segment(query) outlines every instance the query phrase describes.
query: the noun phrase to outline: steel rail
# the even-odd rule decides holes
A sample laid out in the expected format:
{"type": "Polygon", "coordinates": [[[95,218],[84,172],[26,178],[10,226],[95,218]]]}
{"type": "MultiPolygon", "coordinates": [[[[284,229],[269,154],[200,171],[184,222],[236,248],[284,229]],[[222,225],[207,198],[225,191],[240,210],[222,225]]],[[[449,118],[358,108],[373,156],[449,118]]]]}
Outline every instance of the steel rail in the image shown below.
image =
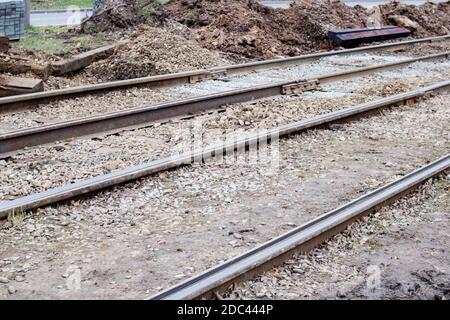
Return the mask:
{"type": "Polygon", "coordinates": [[[236,74],[244,72],[291,65],[306,63],[319,59],[336,55],[342,55],[374,51],[382,49],[387,49],[399,47],[403,47],[421,43],[443,41],[450,39],[450,35],[445,35],[443,36],[433,37],[389,43],[350,49],[340,50],[335,50],[324,52],[299,56],[277,59],[273,59],[233,65],[228,65],[221,67],[212,68],[209,70],[216,71],[225,69],[228,74],[236,74]]]}
{"type": "Polygon", "coordinates": [[[309,118],[271,129],[251,134],[246,137],[234,140],[229,140],[222,143],[207,146],[179,154],[169,156],[140,165],[130,167],[114,172],[31,195],[8,201],[0,202],[0,219],[12,214],[35,209],[68,200],[99,191],[163,171],[198,162],[205,161],[218,155],[225,155],[237,151],[246,150],[278,138],[338,122],[347,121],[356,117],[381,110],[385,108],[413,101],[430,94],[450,90],[450,80],[449,80],[412,91],[357,105],[337,111],[309,118]]]}
{"type": "Polygon", "coordinates": [[[215,292],[225,289],[234,283],[250,279],[274,266],[281,264],[295,253],[305,253],[342,231],[350,224],[364,216],[371,213],[392,202],[430,178],[441,173],[450,168],[450,153],[440,159],[380,188],[304,224],[243,254],[231,259],[216,267],[212,268],[177,285],[149,298],[153,300],[183,300],[213,297],[215,292]]]}
{"type": "Polygon", "coordinates": [[[374,66],[352,69],[352,70],[322,75],[299,81],[279,82],[266,84],[248,88],[228,91],[206,95],[144,107],[140,107],[104,114],[25,129],[0,134],[0,155],[8,154],[24,148],[72,138],[107,132],[122,130],[126,128],[144,126],[156,122],[163,122],[175,117],[186,116],[212,110],[231,104],[241,103],[283,94],[286,87],[302,86],[309,83],[316,85],[365,75],[386,70],[396,69],[415,62],[446,58],[450,57],[450,51],[448,52],[407,59],[397,62],[381,64],[374,66]]]}
{"type": "Polygon", "coordinates": [[[450,39],[450,35],[432,37],[377,45],[351,49],[341,50],[336,50],[325,52],[278,59],[272,59],[261,61],[232,65],[227,65],[210,68],[172,74],[161,75],[94,84],[30,94],[0,98],[0,113],[14,112],[19,110],[28,108],[55,100],[70,98],[91,93],[96,93],[118,89],[139,86],[159,87],[170,86],[174,86],[209,79],[213,79],[219,75],[230,74],[230,75],[265,69],[306,63],[334,55],[342,55],[373,51],[377,50],[402,47],[423,43],[430,43],[440,41],[444,41],[450,39]]]}

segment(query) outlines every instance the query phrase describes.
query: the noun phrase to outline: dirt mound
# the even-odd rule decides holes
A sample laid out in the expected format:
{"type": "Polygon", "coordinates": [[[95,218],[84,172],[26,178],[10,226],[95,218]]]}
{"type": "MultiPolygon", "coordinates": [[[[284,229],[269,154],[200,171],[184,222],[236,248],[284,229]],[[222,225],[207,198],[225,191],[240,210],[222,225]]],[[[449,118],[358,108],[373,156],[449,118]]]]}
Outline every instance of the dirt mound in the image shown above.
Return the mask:
{"type": "Polygon", "coordinates": [[[160,2],[156,0],[105,0],[95,11],[92,17],[83,22],[81,26],[81,31],[85,33],[91,33],[105,31],[111,31],[120,29],[124,29],[136,26],[142,23],[156,25],[165,19],[164,10],[160,2]]]}
{"type": "Polygon", "coordinates": [[[411,30],[415,36],[428,36],[448,34],[450,29],[450,0],[449,2],[436,4],[432,3],[427,3],[419,6],[400,4],[402,3],[392,3],[380,6],[381,12],[386,24],[392,24],[405,27],[411,30]]]}
{"type": "Polygon", "coordinates": [[[220,50],[238,58],[263,59],[281,55],[286,56],[298,55],[307,52],[332,49],[332,45],[326,36],[330,29],[357,28],[372,25],[374,18],[377,25],[393,24],[405,27],[413,31],[413,35],[421,37],[426,36],[445,34],[449,32],[450,2],[437,4],[428,3],[420,6],[406,5],[398,3],[390,3],[376,8],[376,18],[373,12],[360,6],[352,7],[339,2],[333,2],[322,0],[312,1],[298,0],[287,9],[275,9],[264,6],[255,0],[173,0],[164,5],[158,0],[107,0],[90,20],[84,23],[82,28],[85,32],[121,29],[143,23],[165,28],[172,25],[174,20],[190,28],[192,30],[174,29],[185,37],[197,40],[203,47],[220,50]]]}
{"type": "Polygon", "coordinates": [[[135,25],[136,23],[143,22],[137,11],[134,0],[106,0],[94,13],[92,16],[81,24],[81,30],[86,33],[90,33],[110,30],[114,30],[118,28],[127,28],[135,25]]]}
{"type": "Polygon", "coordinates": [[[352,7],[339,2],[333,2],[322,0],[312,1],[298,0],[287,9],[275,9],[264,6],[255,0],[173,0],[164,5],[158,0],[108,0],[90,20],[83,24],[83,30],[111,30],[133,26],[143,23],[164,28],[176,26],[172,31],[189,39],[194,39],[207,49],[220,50],[239,60],[243,57],[253,59],[264,59],[276,56],[291,56],[313,51],[330,50],[333,46],[326,37],[329,29],[357,28],[369,25],[382,25],[391,24],[406,27],[413,31],[413,35],[419,37],[449,33],[450,3],[445,3],[416,6],[393,3],[377,7],[375,13],[360,6],[352,7]],[[191,29],[179,28],[180,23],[191,29]]]}
{"type": "Polygon", "coordinates": [[[223,64],[227,62],[220,57],[219,53],[203,48],[195,42],[176,35],[159,28],[147,27],[142,27],[132,35],[128,44],[117,49],[113,55],[90,66],[86,71],[90,75],[99,79],[106,80],[120,80],[159,74],[170,73],[181,71],[185,71],[223,64]]]}
{"type": "Polygon", "coordinates": [[[350,7],[339,3],[331,5],[321,1],[298,1],[288,9],[284,10],[266,7],[253,0],[240,1],[224,0],[174,0],[164,7],[171,17],[193,29],[197,40],[204,46],[211,49],[216,49],[250,58],[268,58],[279,55],[296,55],[312,50],[329,49],[331,45],[327,39],[327,31],[332,28],[364,27],[366,18],[366,11],[360,7],[350,7]]]}

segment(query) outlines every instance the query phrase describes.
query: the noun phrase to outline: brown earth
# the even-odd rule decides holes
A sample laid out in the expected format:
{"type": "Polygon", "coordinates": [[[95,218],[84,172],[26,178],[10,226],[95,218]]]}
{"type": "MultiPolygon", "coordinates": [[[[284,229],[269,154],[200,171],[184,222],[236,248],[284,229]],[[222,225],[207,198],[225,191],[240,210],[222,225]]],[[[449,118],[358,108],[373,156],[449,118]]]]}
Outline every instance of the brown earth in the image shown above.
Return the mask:
{"type": "Polygon", "coordinates": [[[28,62],[38,64],[42,64],[59,61],[61,58],[55,55],[50,54],[38,49],[15,48],[11,48],[7,53],[0,53],[0,63],[6,63],[12,60],[25,60],[28,62]]]}
{"type": "Polygon", "coordinates": [[[166,9],[170,17],[191,27],[197,41],[207,48],[220,50],[249,58],[268,58],[279,55],[296,55],[310,51],[316,51],[332,48],[327,38],[327,30],[335,28],[341,28],[364,27],[366,18],[365,8],[357,7],[349,7],[343,4],[334,4],[330,6],[320,1],[316,2],[300,1],[286,10],[269,8],[260,4],[256,0],[240,1],[233,1],[227,0],[211,1],[193,0],[187,1],[175,0],[166,5],[166,9]]]}
{"type": "Polygon", "coordinates": [[[426,36],[441,35],[448,34],[450,27],[450,1],[443,3],[436,4],[432,3],[428,3],[418,6],[393,3],[379,6],[386,24],[391,24],[403,26],[398,17],[405,17],[413,22],[413,26],[409,27],[415,36],[425,37],[426,36]]]}
{"type": "Polygon", "coordinates": [[[91,18],[85,21],[81,25],[81,31],[87,33],[106,31],[112,31],[116,29],[121,29],[128,28],[144,21],[139,14],[134,0],[106,0],[96,11],[91,18]]]}
{"type": "Polygon", "coordinates": [[[154,26],[159,25],[167,18],[163,5],[158,0],[106,0],[94,13],[92,17],[84,21],[81,26],[81,32],[86,33],[91,33],[107,31],[114,31],[133,27],[143,23],[154,26]]]}
{"type": "Polygon", "coordinates": [[[160,28],[146,27],[143,26],[130,37],[130,41],[126,46],[122,46],[117,49],[114,54],[107,58],[93,64],[86,70],[86,74],[103,80],[119,80],[160,74],[177,72],[203,68],[223,64],[227,62],[221,58],[219,53],[203,48],[194,41],[191,41],[160,28]]]}
{"type": "MultiPolygon", "coordinates": [[[[91,27],[83,29],[102,30],[120,28],[127,28],[144,22],[153,25],[164,26],[174,20],[190,28],[190,35],[183,34],[183,36],[196,39],[203,47],[222,51],[240,58],[263,59],[281,55],[291,56],[313,51],[328,50],[334,46],[328,39],[327,34],[330,29],[356,28],[367,26],[371,12],[359,6],[351,7],[341,3],[330,4],[326,1],[313,1],[297,0],[289,9],[275,9],[261,5],[257,0],[174,0],[163,6],[151,0],[108,0],[105,6],[109,9],[102,9],[88,23],[91,27]],[[121,5],[122,2],[129,5],[121,5]]],[[[401,25],[411,30],[414,36],[419,37],[444,34],[449,32],[450,3],[433,4],[429,3],[421,6],[415,6],[392,3],[380,7],[378,20],[382,24],[401,25]]]]}
{"type": "MultiPolygon", "coordinates": [[[[330,29],[337,29],[365,27],[372,12],[359,6],[351,7],[341,3],[329,3],[325,1],[308,1],[300,0],[287,9],[275,9],[263,6],[254,0],[241,1],[221,0],[175,0],[166,5],[169,16],[193,29],[196,39],[204,46],[211,49],[217,49],[249,58],[268,58],[279,55],[291,56],[307,52],[331,49],[332,45],[328,40],[327,34],[330,29]]],[[[414,36],[420,37],[445,34],[449,33],[450,20],[450,2],[437,4],[430,3],[419,6],[394,3],[380,6],[382,25],[398,25],[408,27],[414,36]]]]}

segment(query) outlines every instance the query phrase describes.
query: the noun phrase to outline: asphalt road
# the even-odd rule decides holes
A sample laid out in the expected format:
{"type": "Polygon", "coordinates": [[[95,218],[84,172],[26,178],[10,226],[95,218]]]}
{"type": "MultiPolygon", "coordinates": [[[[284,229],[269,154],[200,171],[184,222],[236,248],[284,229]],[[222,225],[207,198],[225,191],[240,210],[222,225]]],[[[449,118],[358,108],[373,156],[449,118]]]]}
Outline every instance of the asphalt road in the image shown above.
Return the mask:
{"type": "Polygon", "coordinates": [[[92,10],[82,10],[78,11],[72,10],[51,10],[47,11],[41,10],[43,11],[32,11],[31,13],[30,22],[32,26],[50,26],[79,25],[82,19],[88,16],[92,15],[92,10]]]}
{"type": "MultiPolygon", "coordinates": [[[[69,10],[32,11],[31,15],[31,26],[66,25],[78,25],[82,19],[92,14],[92,10],[83,10],[79,11],[69,10]]],[[[350,5],[356,5],[358,4],[366,7],[370,7],[388,2],[390,1],[370,0],[363,1],[359,0],[346,0],[345,2],[350,5]]],[[[273,1],[267,0],[262,0],[261,3],[277,8],[286,8],[294,1],[286,0],[273,1]]],[[[402,2],[410,4],[421,4],[425,2],[420,0],[402,0],[402,2]]],[[[445,2],[448,0],[437,0],[433,2],[445,2]]]]}

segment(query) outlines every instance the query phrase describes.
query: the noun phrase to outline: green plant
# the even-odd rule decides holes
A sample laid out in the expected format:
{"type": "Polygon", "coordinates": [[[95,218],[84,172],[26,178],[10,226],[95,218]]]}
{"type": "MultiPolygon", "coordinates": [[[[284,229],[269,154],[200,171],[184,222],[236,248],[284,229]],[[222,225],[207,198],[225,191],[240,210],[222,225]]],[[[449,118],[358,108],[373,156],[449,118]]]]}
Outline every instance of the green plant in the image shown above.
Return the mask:
{"type": "MultiPolygon", "coordinates": [[[[30,49],[38,49],[50,54],[60,55],[64,55],[72,53],[78,53],[80,49],[91,49],[105,44],[111,41],[106,33],[98,32],[93,32],[93,34],[81,34],[69,32],[68,27],[30,27],[27,31],[25,35],[20,41],[13,44],[16,47],[30,49]]],[[[95,29],[95,24],[91,25],[89,23],[84,26],[90,28],[91,27],[95,29]]]]}
{"type": "Polygon", "coordinates": [[[82,8],[91,8],[93,5],[93,0],[31,0],[31,3],[32,9],[61,9],[66,8],[70,6],[76,6],[82,8]]]}
{"type": "Polygon", "coordinates": [[[191,12],[190,12],[186,14],[184,18],[184,24],[188,25],[186,26],[191,26],[195,24],[196,20],[195,15],[191,12]]]}
{"type": "Polygon", "coordinates": [[[15,226],[19,226],[22,224],[23,224],[27,217],[27,214],[23,211],[22,207],[19,212],[16,213],[15,211],[10,212],[8,215],[7,219],[15,228],[15,226]]]}
{"type": "Polygon", "coordinates": [[[146,18],[150,18],[153,16],[161,16],[162,14],[161,6],[168,3],[171,0],[140,0],[142,1],[138,1],[138,11],[146,18]]]}
{"type": "Polygon", "coordinates": [[[160,11],[153,7],[149,6],[145,6],[140,9],[141,14],[146,18],[150,18],[151,16],[155,16],[160,14],[160,11]]]}

